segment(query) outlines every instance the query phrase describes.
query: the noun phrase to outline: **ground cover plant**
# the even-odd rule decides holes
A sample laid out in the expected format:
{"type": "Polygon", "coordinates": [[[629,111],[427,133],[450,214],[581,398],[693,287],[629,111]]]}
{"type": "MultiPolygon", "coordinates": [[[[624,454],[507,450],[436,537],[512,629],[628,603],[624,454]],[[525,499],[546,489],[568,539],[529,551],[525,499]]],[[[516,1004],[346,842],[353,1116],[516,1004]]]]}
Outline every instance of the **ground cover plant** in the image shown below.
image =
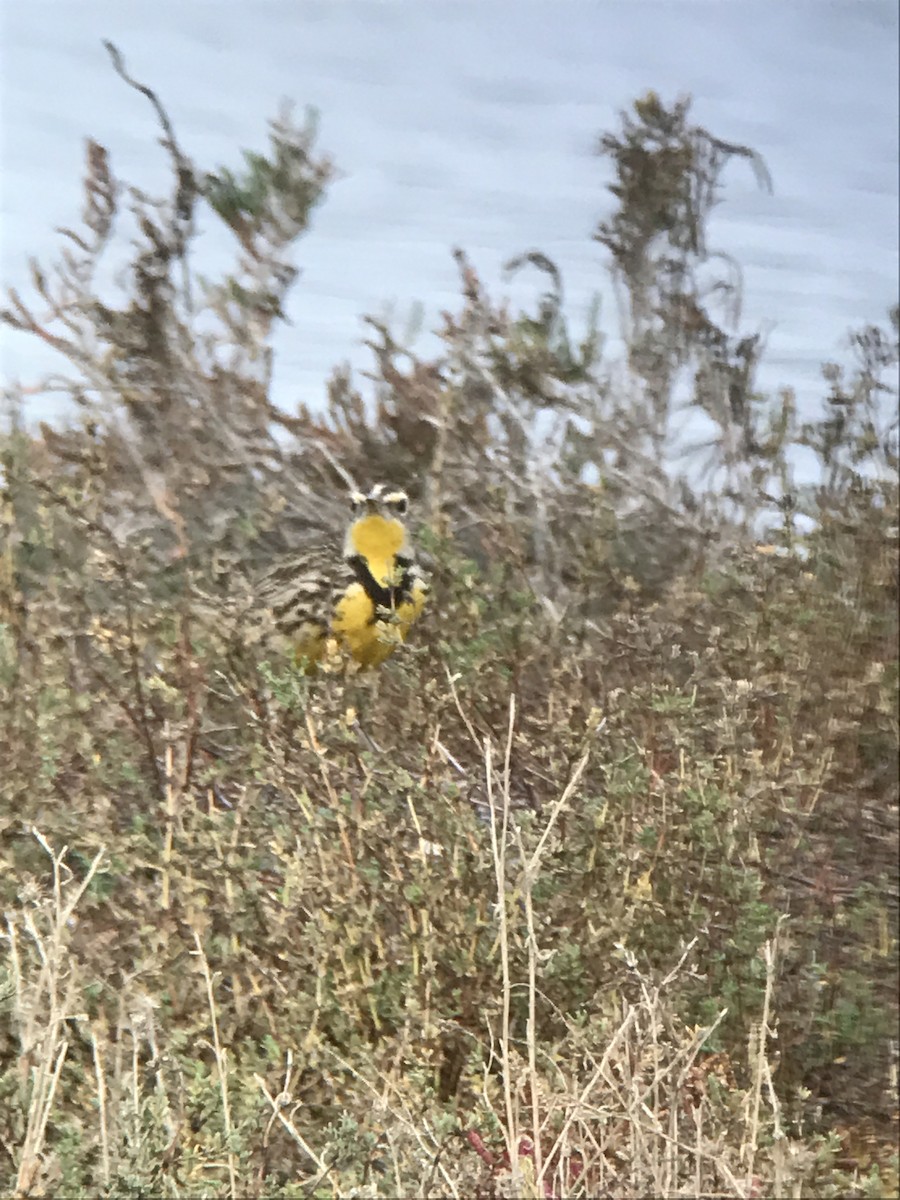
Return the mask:
{"type": "Polygon", "coordinates": [[[324,410],[273,406],[271,335],[297,278],[303,237],[334,173],[311,120],[280,113],[265,147],[226,169],[193,162],[158,99],[110,45],[111,65],[156,108],[172,189],[154,199],[121,182],[104,147],[88,142],[83,213],[52,264],[32,264],[33,296],[8,295],[3,320],[61,352],[66,369],[37,385],[69,399],[57,423],[30,430],[10,386],[3,432],[0,585],[0,946],[0,1188],[13,1196],[877,1196],[897,1194],[897,315],[852,334],[848,365],[825,364],[821,414],[801,419],[789,389],[770,397],[754,387],[760,340],[739,328],[739,271],[710,245],[709,218],[730,172],[751,169],[769,187],[763,163],[694,124],[689,101],[640,97],[597,145],[613,176],[595,236],[620,289],[628,361],[612,361],[597,327],[571,328],[557,266],[535,249],[509,263],[540,281],[532,312],[495,300],[461,249],[459,306],[443,315],[440,353],[425,359],[383,322],[371,319],[371,399],[337,366],[324,410]],[[409,642],[379,673],[306,675],[246,637],[236,613],[251,572],[342,508],[346,480],[400,482],[411,492],[432,586],[431,606],[409,642]],[[204,277],[196,231],[212,220],[234,232],[234,264],[218,277],[204,277]],[[105,262],[128,262],[118,294],[105,283],[105,262]]]}

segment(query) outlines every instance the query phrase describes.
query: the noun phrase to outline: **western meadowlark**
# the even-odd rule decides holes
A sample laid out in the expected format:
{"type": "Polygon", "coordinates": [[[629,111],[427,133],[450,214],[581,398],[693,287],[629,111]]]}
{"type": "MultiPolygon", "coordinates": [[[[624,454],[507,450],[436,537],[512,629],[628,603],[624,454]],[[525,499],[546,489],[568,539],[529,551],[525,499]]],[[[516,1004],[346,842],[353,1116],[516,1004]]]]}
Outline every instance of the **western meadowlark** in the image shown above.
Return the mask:
{"type": "Polygon", "coordinates": [[[296,660],[311,668],[328,654],[332,638],[338,650],[350,655],[362,669],[382,664],[406,638],[409,628],[422,612],[428,588],[416,563],[404,520],[408,510],[408,496],[402,491],[378,483],[367,493],[350,493],[351,515],[342,550],[336,543],[315,545],[276,565],[260,580],[257,592],[259,607],[267,624],[290,640],[296,660]]]}

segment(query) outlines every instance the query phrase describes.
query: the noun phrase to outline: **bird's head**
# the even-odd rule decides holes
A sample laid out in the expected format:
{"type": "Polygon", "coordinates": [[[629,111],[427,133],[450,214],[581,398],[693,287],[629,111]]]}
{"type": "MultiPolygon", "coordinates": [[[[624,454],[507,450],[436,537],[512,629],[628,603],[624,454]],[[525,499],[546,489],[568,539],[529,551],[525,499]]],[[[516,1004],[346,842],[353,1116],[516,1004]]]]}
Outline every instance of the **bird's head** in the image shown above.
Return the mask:
{"type": "Polygon", "coordinates": [[[376,578],[384,579],[394,569],[396,557],[412,560],[404,518],[408,511],[409,501],[406,492],[383,484],[375,484],[368,493],[351,492],[351,521],[347,531],[344,552],[348,558],[360,556],[369,563],[376,578]]]}

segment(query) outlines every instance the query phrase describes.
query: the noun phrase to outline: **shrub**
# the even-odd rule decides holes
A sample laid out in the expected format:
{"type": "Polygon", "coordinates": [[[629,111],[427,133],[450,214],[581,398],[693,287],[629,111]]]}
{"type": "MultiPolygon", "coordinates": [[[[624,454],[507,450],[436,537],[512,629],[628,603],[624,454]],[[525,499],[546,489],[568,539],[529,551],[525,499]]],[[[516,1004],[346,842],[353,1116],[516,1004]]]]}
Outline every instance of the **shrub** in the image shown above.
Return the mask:
{"type": "Polygon", "coordinates": [[[32,268],[47,321],[13,292],[3,318],[69,358],[71,406],[59,425],[28,434],[16,414],[4,436],[0,653],[5,770],[0,786],[6,988],[0,1091],[8,1189],[199,1195],[637,1195],[880,1194],[896,1180],[889,1139],[896,1003],[897,425],[885,394],[897,362],[897,324],[855,335],[856,368],[827,367],[824,415],[802,423],[787,391],[775,402],[752,389],[753,341],[711,311],[697,274],[710,260],[704,225],[728,159],[756,157],[690,124],[689,102],[643,97],[600,145],[614,165],[613,207],[596,232],[630,297],[629,372],[615,371],[593,326],[580,339],[568,328],[557,267],[536,250],[512,260],[548,280],[533,314],[496,303],[461,250],[461,308],[444,316],[441,354],[426,363],[373,321],[374,404],[338,370],[324,412],[279,412],[269,399],[270,335],[296,274],[294,252],[333,169],[314,147],[314,127],[280,115],[265,153],[245,154],[242,168],[202,172],[184,153],[155,94],[145,89],[162,123],[173,188],[156,201],[118,183],[106,150],[89,142],[84,222],[53,269],[32,268]],[[433,576],[433,603],[412,640],[376,677],[305,676],[235,637],[234,606],[252,569],[339,513],[342,484],[381,477],[410,483],[433,576]],[[713,430],[704,461],[683,454],[672,433],[673,397],[683,375],[713,430]],[[101,303],[94,281],[123,221],[124,196],[137,217],[125,296],[101,303]],[[201,213],[234,232],[235,266],[216,282],[197,270],[195,239],[201,213]],[[794,480],[799,446],[818,459],[815,484],[794,480]]]}

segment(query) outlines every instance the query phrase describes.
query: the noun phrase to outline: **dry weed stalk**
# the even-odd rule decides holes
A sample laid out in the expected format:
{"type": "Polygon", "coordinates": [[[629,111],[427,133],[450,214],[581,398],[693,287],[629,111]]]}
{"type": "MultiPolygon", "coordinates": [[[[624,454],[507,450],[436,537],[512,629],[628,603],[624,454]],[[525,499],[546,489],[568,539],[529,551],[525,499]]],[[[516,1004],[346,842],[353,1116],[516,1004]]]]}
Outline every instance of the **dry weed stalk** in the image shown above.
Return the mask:
{"type": "MultiPolygon", "coordinates": [[[[722,1153],[721,1132],[705,1126],[708,1108],[700,1057],[728,1013],[724,1007],[707,1027],[676,1033],[667,1001],[668,990],[686,970],[700,939],[693,937],[663,979],[652,985],[639,969],[636,956],[623,944],[618,949],[638,989],[638,999],[623,1007],[621,1021],[611,1033],[601,1060],[592,1061],[588,1081],[566,1080],[549,1089],[546,1082],[547,1052],[537,1041],[541,967],[548,961],[548,951],[539,945],[533,892],[549,840],[562,812],[570,803],[591,754],[585,753],[576,765],[563,792],[551,808],[531,850],[511,799],[516,700],[511,696],[502,766],[497,764],[489,738],[484,742],[484,767],[497,898],[498,943],[502,984],[500,1027],[495,1037],[500,1070],[503,1115],[496,1114],[506,1143],[502,1160],[491,1156],[478,1134],[469,1139],[495,1174],[508,1172],[512,1193],[529,1197],[562,1197],[590,1194],[592,1188],[623,1190],[626,1195],[644,1194],[705,1196],[724,1185],[728,1195],[745,1199],[759,1194],[760,1181],[755,1169],[764,1128],[777,1143],[785,1138],[766,1049],[775,1032],[773,1000],[777,974],[778,939],[783,917],[762,950],[766,966],[766,984],[760,1021],[754,1028],[749,1060],[753,1083],[744,1100],[744,1137],[732,1162],[722,1153]],[[519,985],[512,975],[513,914],[519,910],[524,918],[527,970],[526,1058],[519,1056],[512,1020],[512,995],[519,985]],[[527,1097],[529,1133],[523,1131],[521,1100],[527,1097]],[[510,872],[509,847],[515,846],[519,871],[510,872]],[[768,1119],[763,1118],[763,1098],[769,1102],[768,1119]]],[[[786,1187],[794,1182],[784,1154],[776,1153],[781,1181],[786,1187]]],[[[492,1106],[485,1076],[484,1100],[492,1106]]],[[[562,1075],[560,1064],[551,1064],[554,1075],[562,1075]]]]}
{"type": "Polygon", "coordinates": [[[539,1103],[540,1088],[537,1066],[537,1027],[538,967],[543,955],[538,946],[534,917],[533,890],[547,843],[560,815],[569,803],[590,757],[587,751],[575,767],[562,793],[550,810],[534,850],[529,853],[524,843],[522,830],[513,810],[511,792],[512,758],[516,716],[516,698],[511,694],[502,770],[498,780],[490,738],[484,741],[484,770],[490,820],[491,847],[497,892],[498,938],[501,962],[502,992],[502,1012],[499,1044],[505,1115],[503,1127],[514,1188],[523,1184],[520,1161],[520,1125],[517,1101],[520,1089],[517,1083],[510,1018],[513,982],[510,961],[509,908],[516,901],[523,906],[526,920],[528,965],[528,1013],[526,1038],[528,1058],[526,1082],[530,1099],[534,1173],[533,1185],[540,1190],[545,1179],[540,1134],[543,1125],[539,1103]],[[513,836],[522,868],[514,888],[510,884],[507,867],[507,854],[510,831],[513,836]],[[499,782],[499,814],[496,793],[499,782]]]}
{"type": "Polygon", "coordinates": [[[227,1058],[227,1050],[220,1038],[213,977],[201,940],[195,929],[193,935],[195,946],[194,953],[199,961],[205,985],[213,1040],[211,1047],[215,1056],[222,1107],[224,1132],[227,1156],[227,1165],[231,1200],[237,1200],[238,1190],[236,1160],[233,1145],[233,1127],[229,1094],[229,1068],[227,1058]]]}
{"type": "Polygon", "coordinates": [[[44,1169],[43,1155],[48,1125],[69,1045],[65,1022],[87,1019],[76,1007],[80,983],[69,945],[75,911],[101,864],[106,849],[100,848],[80,882],[66,865],[67,846],[55,853],[40,831],[33,827],[31,833],[50,859],[52,875],[50,896],[31,890],[24,895],[20,912],[4,914],[13,988],[13,1021],[20,1047],[20,1060],[28,1092],[26,1126],[18,1157],[17,1190],[26,1195],[44,1169]]]}

